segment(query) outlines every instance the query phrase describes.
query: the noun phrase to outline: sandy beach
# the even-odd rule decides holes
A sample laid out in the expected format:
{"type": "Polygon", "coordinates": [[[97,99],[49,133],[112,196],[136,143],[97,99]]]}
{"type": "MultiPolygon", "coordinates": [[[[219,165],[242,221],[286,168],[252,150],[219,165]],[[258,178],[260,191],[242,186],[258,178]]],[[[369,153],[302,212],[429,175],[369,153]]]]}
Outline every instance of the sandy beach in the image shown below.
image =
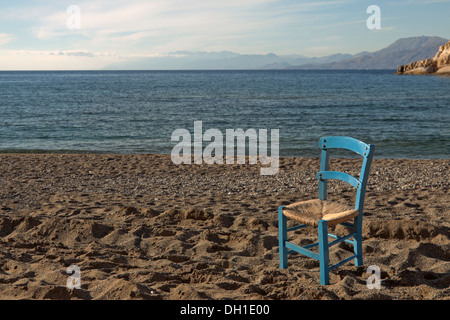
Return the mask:
{"type": "MultiPolygon", "coordinates": [[[[317,182],[314,176],[319,167],[319,158],[280,158],[280,171],[275,176],[261,176],[258,165],[174,165],[168,155],[52,154],[0,154],[0,299],[235,299],[282,300],[305,299],[429,299],[438,300],[450,298],[450,275],[449,160],[374,159],[366,194],[363,239],[364,266],[355,267],[351,262],[331,272],[329,286],[320,286],[318,261],[298,255],[291,255],[287,270],[278,269],[277,206],[317,197],[317,182]],[[74,264],[80,268],[81,289],[67,289],[67,268],[74,264]],[[370,289],[366,286],[369,265],[380,266],[381,289],[370,289]]],[[[337,197],[352,202],[355,194],[349,186],[338,183],[329,184],[330,199],[337,197]]],[[[341,244],[330,249],[331,263],[350,255],[348,245],[341,244]]],[[[297,230],[295,236],[302,245],[316,240],[315,229],[297,230]]],[[[331,168],[355,168],[359,160],[339,159],[331,162],[331,168]]],[[[342,226],[333,231],[340,234],[342,226]]]]}

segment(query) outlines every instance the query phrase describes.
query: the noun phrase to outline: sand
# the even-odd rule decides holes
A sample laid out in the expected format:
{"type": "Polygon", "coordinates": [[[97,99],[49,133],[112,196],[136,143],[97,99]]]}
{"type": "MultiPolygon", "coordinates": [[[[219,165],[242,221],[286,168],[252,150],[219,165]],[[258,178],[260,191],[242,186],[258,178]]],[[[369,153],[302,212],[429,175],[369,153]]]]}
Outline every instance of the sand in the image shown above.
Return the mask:
{"type": "MultiPolygon", "coordinates": [[[[261,176],[257,165],[173,165],[169,155],[45,154],[0,154],[0,299],[155,299],[174,300],[197,299],[246,299],[269,300],[318,299],[450,299],[450,277],[449,160],[374,159],[367,189],[363,237],[364,266],[356,267],[350,262],[331,272],[329,286],[320,286],[318,261],[299,255],[290,256],[288,269],[278,269],[277,207],[297,201],[315,198],[317,194],[316,172],[319,166],[318,158],[281,158],[279,174],[272,176],[261,176]],[[370,265],[379,266],[381,273],[381,289],[369,289],[366,284],[371,275],[367,271],[370,265]],[[69,290],[66,285],[69,275],[66,271],[71,264],[79,267],[81,287],[69,290]]],[[[342,183],[330,184],[330,197],[353,201],[355,192],[342,183]]],[[[315,229],[298,230],[292,239],[303,245],[316,240],[315,229]]],[[[348,244],[341,244],[330,249],[331,263],[350,255],[348,244]]],[[[332,168],[354,167],[360,163],[350,159],[332,161],[332,168]]],[[[341,225],[333,231],[339,234],[344,231],[341,225]]]]}

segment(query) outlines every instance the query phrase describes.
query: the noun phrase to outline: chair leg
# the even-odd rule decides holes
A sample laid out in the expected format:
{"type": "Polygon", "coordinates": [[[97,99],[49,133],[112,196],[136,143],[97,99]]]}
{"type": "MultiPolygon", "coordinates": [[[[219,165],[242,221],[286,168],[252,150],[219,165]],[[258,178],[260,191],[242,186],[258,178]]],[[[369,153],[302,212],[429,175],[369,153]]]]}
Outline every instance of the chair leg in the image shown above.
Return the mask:
{"type": "Polygon", "coordinates": [[[279,239],[279,255],[280,269],[283,269],[287,268],[287,249],[285,245],[287,240],[287,219],[285,215],[284,217],[283,210],[284,206],[280,206],[278,211],[279,213],[278,219],[279,239]]]}
{"type": "Polygon", "coordinates": [[[355,262],[355,266],[361,266],[363,265],[362,246],[362,223],[358,220],[361,219],[358,215],[354,220],[354,224],[356,227],[356,235],[354,239],[355,241],[354,249],[354,253],[356,254],[355,262]]]}
{"type": "Polygon", "coordinates": [[[321,285],[329,285],[329,252],[328,239],[327,220],[320,220],[318,225],[319,243],[319,251],[320,273],[321,285]]]}

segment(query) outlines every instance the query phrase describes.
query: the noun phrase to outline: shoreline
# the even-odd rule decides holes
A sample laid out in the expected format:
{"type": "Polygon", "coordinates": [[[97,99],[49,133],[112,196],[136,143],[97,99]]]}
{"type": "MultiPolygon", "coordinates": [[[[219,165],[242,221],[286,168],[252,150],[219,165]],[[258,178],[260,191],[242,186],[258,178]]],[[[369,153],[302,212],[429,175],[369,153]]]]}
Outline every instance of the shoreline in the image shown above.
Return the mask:
{"type": "MultiPolygon", "coordinates": [[[[450,245],[449,192],[450,184],[447,178],[450,160],[373,159],[366,195],[363,238],[364,267],[356,267],[350,262],[330,273],[330,287],[319,286],[319,264],[308,258],[293,256],[287,270],[278,270],[277,206],[317,197],[317,181],[314,176],[319,169],[319,157],[280,157],[279,173],[274,176],[260,176],[259,165],[174,165],[168,155],[132,154],[0,154],[0,270],[0,299],[160,299],[168,300],[205,299],[257,299],[280,300],[303,299],[447,299],[450,295],[449,282],[448,249],[450,245]],[[66,267],[75,264],[81,269],[81,289],[69,291],[66,287],[66,267]],[[368,265],[377,265],[381,268],[382,290],[369,290],[365,284],[369,276],[366,272],[368,265]]],[[[355,194],[345,184],[329,185],[330,195],[351,202],[355,194]]],[[[356,159],[340,158],[331,162],[330,169],[350,168],[349,173],[355,174],[356,159]]],[[[331,252],[331,260],[347,255],[348,247],[339,245],[331,252]]],[[[299,241],[313,241],[316,233],[312,230],[298,231],[299,241]]]]}
{"type": "MultiPolygon", "coordinates": [[[[0,150],[0,155],[6,155],[10,154],[21,155],[98,155],[121,156],[146,155],[147,156],[170,156],[170,153],[157,153],[143,152],[123,153],[107,151],[94,151],[90,150],[86,151],[78,150],[43,150],[39,149],[33,150],[34,149],[28,150],[0,150]]],[[[412,158],[397,156],[380,156],[374,155],[374,159],[385,160],[450,160],[450,155],[446,156],[436,157],[425,157],[421,156],[412,158]]],[[[279,158],[319,158],[319,151],[316,156],[312,155],[280,155],[279,158]]],[[[356,159],[360,157],[356,155],[354,156],[337,156],[337,158],[346,159],[356,159]]],[[[248,155],[245,155],[246,159],[248,159],[248,155]]],[[[192,152],[192,157],[194,154],[192,152]]]]}

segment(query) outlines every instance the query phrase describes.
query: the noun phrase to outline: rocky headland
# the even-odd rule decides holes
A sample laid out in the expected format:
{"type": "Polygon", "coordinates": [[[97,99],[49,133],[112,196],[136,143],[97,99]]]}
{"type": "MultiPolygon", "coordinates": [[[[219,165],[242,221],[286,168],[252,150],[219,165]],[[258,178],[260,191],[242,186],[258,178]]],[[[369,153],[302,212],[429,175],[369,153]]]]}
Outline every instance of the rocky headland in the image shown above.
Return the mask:
{"type": "Polygon", "coordinates": [[[439,47],[439,50],[433,58],[426,59],[414,62],[404,65],[400,65],[397,70],[396,74],[404,74],[427,75],[450,75],[450,41],[444,45],[439,47]]]}

